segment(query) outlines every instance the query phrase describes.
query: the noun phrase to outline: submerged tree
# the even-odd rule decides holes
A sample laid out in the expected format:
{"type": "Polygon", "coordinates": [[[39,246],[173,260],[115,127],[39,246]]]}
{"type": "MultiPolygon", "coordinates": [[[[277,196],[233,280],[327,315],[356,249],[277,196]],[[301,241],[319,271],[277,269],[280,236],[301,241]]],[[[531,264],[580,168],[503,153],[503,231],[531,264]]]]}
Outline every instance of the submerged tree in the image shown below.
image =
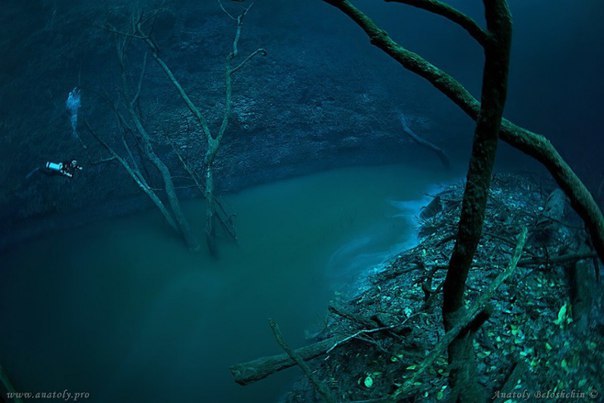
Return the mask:
{"type": "MultiPolygon", "coordinates": [[[[110,153],[122,166],[139,187],[151,200],[160,211],[168,224],[183,237],[186,244],[190,249],[195,250],[199,249],[199,244],[183,211],[176,190],[170,169],[154,149],[152,138],[146,127],[142,116],[140,103],[142,86],[147,67],[147,56],[145,54],[136,85],[132,85],[128,78],[127,52],[133,38],[132,33],[123,33],[115,37],[117,58],[120,70],[120,90],[116,100],[112,101],[107,97],[115,114],[124,155],[100,137],[92,128],[89,123],[85,122],[90,132],[110,153]],[[159,195],[157,190],[150,186],[149,174],[141,167],[145,160],[150,162],[160,175],[167,202],[167,206],[159,195]],[[138,159],[132,150],[131,141],[135,143],[140,154],[138,159]]],[[[112,27],[111,31],[118,32],[112,27]]]]}
{"type": "Polygon", "coordinates": [[[170,225],[181,233],[190,247],[196,249],[198,244],[182,211],[168,167],[154,151],[150,135],[141,116],[140,97],[143,80],[147,65],[147,53],[144,59],[137,84],[134,90],[127,90],[133,86],[128,82],[126,68],[126,48],[135,40],[141,40],[149,50],[152,56],[167,77],[199,124],[204,141],[206,145],[202,178],[189,166],[175,148],[174,149],[184,168],[200,190],[207,202],[206,213],[206,241],[211,254],[216,254],[216,225],[220,225],[231,239],[236,240],[236,235],[230,216],[225,210],[216,194],[214,175],[214,163],[231,116],[232,100],[232,81],[234,74],[244,67],[251,59],[258,55],[266,56],[266,51],[260,47],[236,64],[235,62],[239,54],[238,46],[244,18],[250,10],[251,5],[246,8],[236,18],[219,3],[225,14],[236,22],[236,30],[232,45],[232,51],[227,55],[225,65],[225,105],[220,125],[216,133],[211,130],[207,120],[177,79],[168,65],[161,56],[159,48],[152,36],[153,25],[159,11],[155,11],[146,15],[140,11],[133,14],[128,28],[123,30],[107,24],[104,28],[116,35],[118,59],[121,71],[122,102],[113,105],[118,124],[122,130],[122,143],[127,156],[123,157],[105,142],[90,129],[93,134],[123,167],[160,210],[170,225]],[[150,187],[147,180],[138,166],[125,135],[136,133],[136,138],[142,145],[144,155],[157,169],[161,175],[169,204],[169,208],[164,204],[155,190],[150,187]]]}
{"type": "MultiPolygon", "coordinates": [[[[443,318],[445,330],[449,331],[467,319],[464,297],[466,278],[481,235],[497,145],[498,137],[538,160],[547,168],[570,199],[572,205],[584,221],[600,259],[604,262],[604,217],[588,190],[546,138],[517,126],[502,118],[507,89],[507,77],[511,36],[511,19],[506,0],[484,0],[487,29],[483,29],[467,16],[439,0],[385,0],[415,6],[443,16],[460,25],[484,48],[485,54],[481,102],[477,101],[461,84],[448,74],[394,41],[368,17],[347,0],[323,0],[340,9],[357,23],[367,34],[373,44],[381,49],[406,68],[425,78],[460,107],[477,122],[456,242],[443,288],[443,318]]],[[[452,399],[462,401],[484,401],[476,381],[476,374],[472,342],[472,336],[481,322],[471,324],[456,334],[449,344],[450,382],[453,388],[452,399]]]]}
{"type": "MultiPolygon", "coordinates": [[[[257,49],[245,57],[238,64],[234,63],[239,55],[238,47],[243,21],[253,3],[245,9],[236,17],[229,13],[219,2],[224,12],[236,22],[236,30],[232,45],[232,51],[226,56],[225,65],[225,104],[220,126],[214,134],[200,109],[192,100],[173,73],[171,69],[161,56],[159,48],[151,36],[146,25],[146,20],[140,17],[134,25],[134,36],[144,41],[148,46],[154,59],[176,89],[184,102],[199,124],[207,146],[204,158],[204,171],[205,185],[204,196],[207,202],[206,213],[206,241],[211,254],[216,254],[216,227],[218,202],[215,194],[214,163],[230,119],[232,104],[232,81],[234,74],[243,68],[250,60],[259,55],[264,56],[268,53],[262,48],[257,49]]],[[[220,220],[223,224],[225,220],[220,220]]]]}

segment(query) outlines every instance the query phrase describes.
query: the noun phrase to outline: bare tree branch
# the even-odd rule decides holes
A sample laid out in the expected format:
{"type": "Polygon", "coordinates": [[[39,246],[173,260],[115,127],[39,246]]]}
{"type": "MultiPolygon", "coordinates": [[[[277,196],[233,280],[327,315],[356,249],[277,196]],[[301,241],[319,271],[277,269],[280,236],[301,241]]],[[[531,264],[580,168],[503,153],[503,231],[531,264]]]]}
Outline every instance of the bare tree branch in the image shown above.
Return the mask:
{"type": "Polygon", "coordinates": [[[258,55],[263,56],[267,56],[268,52],[263,48],[259,48],[246,57],[240,64],[235,67],[231,69],[231,74],[233,74],[242,68],[246,64],[254,57],[258,55]]]}
{"type": "Polygon", "coordinates": [[[419,145],[432,151],[436,154],[445,168],[450,168],[450,163],[449,159],[447,155],[442,149],[428,141],[418,135],[410,128],[409,123],[407,118],[404,114],[400,114],[400,120],[402,127],[403,125],[403,130],[413,141],[419,145]]]}
{"type": "Polygon", "coordinates": [[[485,46],[489,38],[489,34],[482,29],[475,21],[448,4],[438,0],[384,0],[387,2],[392,2],[405,4],[426,10],[432,13],[443,16],[457,24],[467,31],[472,37],[476,39],[478,43],[485,46]]]}
{"type": "MultiPolygon", "coordinates": [[[[569,165],[564,161],[554,146],[543,136],[518,126],[503,118],[499,135],[501,139],[524,153],[531,156],[544,165],[569,198],[574,209],[585,222],[600,260],[604,262],[604,216],[591,194],[569,165]]],[[[398,62],[405,68],[424,78],[461,108],[466,114],[474,120],[478,119],[480,108],[480,102],[456,80],[452,76],[430,63],[419,55],[408,50],[390,38],[388,34],[380,28],[369,18],[347,0],[323,0],[340,9],[364,30],[370,39],[371,43],[382,50],[398,62]]]]}
{"type": "MultiPolygon", "coordinates": [[[[149,47],[153,57],[162,69],[200,125],[207,144],[207,148],[204,159],[205,167],[205,179],[204,196],[207,202],[206,213],[206,239],[210,253],[215,254],[215,231],[214,226],[216,207],[213,164],[220,146],[221,141],[226,131],[231,113],[232,105],[232,75],[241,68],[256,55],[265,55],[266,51],[262,48],[255,51],[234,68],[232,66],[233,61],[238,54],[238,45],[244,18],[252,7],[252,2],[236,19],[237,23],[236,30],[232,45],[232,52],[227,55],[225,62],[225,104],[220,126],[217,133],[213,135],[205,117],[191,99],[174,75],[170,68],[161,57],[156,43],[152,40],[149,33],[145,32],[143,18],[139,17],[133,24],[133,29],[144,41],[149,47]]],[[[220,1],[221,8],[230,16],[220,1]]]]}
{"type": "Polygon", "coordinates": [[[164,72],[170,81],[174,86],[192,114],[196,117],[203,131],[204,135],[208,138],[212,137],[209,126],[205,118],[201,112],[192,101],[188,94],[180,84],[169,67],[158,54],[158,48],[154,41],[146,34],[144,32],[141,24],[136,22],[136,31],[139,35],[151,49],[153,57],[164,72]]]}
{"type": "Polygon", "coordinates": [[[84,121],[85,125],[90,133],[113,157],[120,162],[120,163],[143,192],[148,196],[160,211],[168,223],[174,230],[178,231],[177,225],[168,210],[164,204],[147,183],[143,176],[138,172],[110,146],[98,136],[87,121],[84,121]]]}
{"type": "Polygon", "coordinates": [[[218,3],[223,12],[230,18],[233,20],[237,20],[237,18],[235,17],[230,13],[226,10],[221,0],[218,0],[218,3]]]}

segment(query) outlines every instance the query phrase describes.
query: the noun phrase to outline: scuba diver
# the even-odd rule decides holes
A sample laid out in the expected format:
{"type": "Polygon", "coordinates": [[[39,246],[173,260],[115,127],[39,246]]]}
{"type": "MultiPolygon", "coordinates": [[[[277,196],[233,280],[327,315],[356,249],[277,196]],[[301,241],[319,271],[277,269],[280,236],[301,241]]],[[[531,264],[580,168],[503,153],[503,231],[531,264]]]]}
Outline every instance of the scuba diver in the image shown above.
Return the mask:
{"type": "Polygon", "coordinates": [[[37,172],[41,171],[46,174],[51,175],[61,175],[69,178],[73,178],[76,172],[83,170],[83,167],[78,164],[77,160],[73,159],[68,161],[56,163],[57,162],[47,162],[43,168],[36,168],[29,173],[25,178],[28,179],[37,172]]]}
{"type": "Polygon", "coordinates": [[[77,160],[73,159],[74,160],[59,163],[49,162],[45,163],[45,168],[49,173],[54,174],[54,173],[63,175],[72,178],[77,171],[83,170],[83,167],[78,164],[77,160]]]}

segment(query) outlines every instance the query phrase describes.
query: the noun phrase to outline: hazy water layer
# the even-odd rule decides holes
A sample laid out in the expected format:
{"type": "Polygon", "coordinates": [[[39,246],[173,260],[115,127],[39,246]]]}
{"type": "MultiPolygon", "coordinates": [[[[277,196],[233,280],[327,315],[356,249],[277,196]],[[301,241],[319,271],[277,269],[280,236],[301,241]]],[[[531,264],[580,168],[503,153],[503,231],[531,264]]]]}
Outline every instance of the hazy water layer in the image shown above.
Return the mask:
{"type": "MultiPolygon", "coordinates": [[[[400,166],[383,167],[342,169],[258,187],[225,198],[225,203],[236,215],[240,245],[221,244],[219,259],[210,259],[205,252],[189,253],[165,226],[156,210],[60,234],[20,247],[1,257],[0,284],[0,320],[2,324],[0,364],[9,372],[18,389],[25,391],[56,391],[89,392],[93,401],[131,402],[200,401],[206,402],[275,401],[297,372],[295,368],[261,383],[243,388],[233,383],[228,372],[228,365],[262,355],[280,352],[266,322],[270,316],[279,322],[286,338],[294,346],[304,343],[304,331],[319,326],[333,291],[351,283],[361,272],[377,264],[414,235],[408,211],[400,211],[401,202],[421,198],[426,190],[445,177],[400,166]]],[[[185,206],[200,236],[203,232],[203,204],[193,201],[185,206]]]]}

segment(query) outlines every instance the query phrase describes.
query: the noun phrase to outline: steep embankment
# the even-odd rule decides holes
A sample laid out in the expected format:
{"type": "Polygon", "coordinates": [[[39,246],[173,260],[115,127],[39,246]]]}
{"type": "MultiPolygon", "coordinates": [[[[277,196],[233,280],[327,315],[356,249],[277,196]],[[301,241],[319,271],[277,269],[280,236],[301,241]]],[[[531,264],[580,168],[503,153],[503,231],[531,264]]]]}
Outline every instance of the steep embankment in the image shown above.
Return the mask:
{"type": "MultiPolygon", "coordinates": [[[[0,69],[3,96],[0,102],[3,109],[0,142],[0,175],[3,185],[0,195],[0,249],[53,229],[64,228],[149,207],[150,203],[123,169],[84,128],[83,119],[120,154],[126,155],[110,103],[123,101],[113,34],[101,28],[106,22],[127,29],[129,11],[119,5],[100,8],[88,1],[75,5],[7,5],[2,18],[8,38],[0,46],[9,57],[0,69]],[[73,180],[36,174],[27,179],[27,174],[47,161],[62,161],[76,158],[85,169],[73,180]],[[82,100],[78,124],[80,136],[87,149],[73,139],[64,100],[75,85],[81,88],[82,100]]],[[[254,59],[235,75],[231,118],[216,164],[217,187],[223,191],[235,191],[261,183],[346,165],[370,165],[405,161],[413,165],[424,159],[402,136],[397,117],[401,110],[421,115],[414,100],[426,95],[415,90],[416,81],[398,81],[399,70],[392,64],[373,63],[366,47],[351,48],[352,43],[334,34],[330,21],[317,20],[312,7],[293,16],[288,8],[271,9],[257,5],[250,11],[243,29],[239,49],[243,56],[261,46],[267,49],[268,56],[254,59]]],[[[212,130],[218,130],[224,107],[224,57],[230,50],[234,28],[233,22],[217,6],[194,3],[160,12],[153,31],[163,57],[206,117],[212,130]]],[[[184,197],[199,197],[175,150],[199,173],[202,169],[205,145],[199,127],[168,80],[150,57],[142,83],[140,106],[146,127],[153,137],[154,146],[173,172],[175,183],[184,197]]],[[[126,58],[127,79],[136,84],[147,49],[143,42],[131,41],[126,58]]],[[[159,188],[161,182],[152,165],[140,158],[141,150],[134,135],[126,134],[136,160],[152,186],[159,188]]],[[[425,118],[417,119],[414,127],[424,135],[438,141],[455,132],[425,118]]],[[[343,35],[356,33],[351,26],[343,35]]],[[[430,158],[426,164],[439,164],[430,158]]]]}

